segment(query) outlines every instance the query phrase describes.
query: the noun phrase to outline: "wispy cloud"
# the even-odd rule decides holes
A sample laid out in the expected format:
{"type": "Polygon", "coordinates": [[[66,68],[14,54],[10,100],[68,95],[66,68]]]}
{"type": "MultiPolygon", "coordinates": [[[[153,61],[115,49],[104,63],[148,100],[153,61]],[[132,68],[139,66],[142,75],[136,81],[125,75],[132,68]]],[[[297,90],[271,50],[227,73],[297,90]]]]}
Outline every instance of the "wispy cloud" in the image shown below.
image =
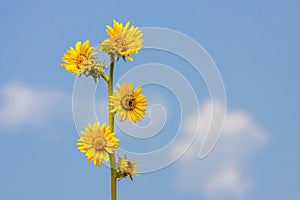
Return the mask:
{"type": "Polygon", "coordinates": [[[28,127],[41,127],[53,120],[60,118],[61,120],[63,117],[63,109],[65,109],[68,98],[66,94],[61,91],[49,88],[45,88],[29,86],[20,82],[10,82],[0,87],[0,119],[1,129],[5,129],[16,130],[25,126],[28,127]]]}
{"type": "MultiPolygon", "coordinates": [[[[251,170],[254,165],[255,157],[258,151],[258,147],[264,145],[267,140],[267,134],[245,111],[228,111],[225,123],[221,137],[219,141],[209,156],[202,160],[197,159],[200,147],[208,128],[208,123],[211,118],[211,109],[212,103],[206,102],[202,107],[200,112],[186,121],[186,135],[193,134],[189,128],[191,124],[197,123],[199,118],[199,124],[198,138],[192,146],[179,161],[177,165],[177,174],[175,182],[177,187],[181,189],[181,192],[192,192],[199,195],[203,195],[210,199],[241,199],[246,196],[254,185],[255,181],[251,174],[251,170]]],[[[182,149],[180,145],[174,148],[174,153],[182,149]]],[[[213,102],[214,106],[219,107],[218,102],[213,102]]],[[[182,145],[183,147],[185,142],[183,139],[182,145]]]]}

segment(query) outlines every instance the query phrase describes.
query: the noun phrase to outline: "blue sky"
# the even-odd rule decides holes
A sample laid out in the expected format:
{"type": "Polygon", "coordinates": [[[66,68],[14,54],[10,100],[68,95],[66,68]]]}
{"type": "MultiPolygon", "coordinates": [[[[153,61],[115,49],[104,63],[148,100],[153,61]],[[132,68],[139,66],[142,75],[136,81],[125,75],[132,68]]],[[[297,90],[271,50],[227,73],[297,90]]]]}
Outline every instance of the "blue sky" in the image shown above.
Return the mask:
{"type": "MultiPolygon", "coordinates": [[[[205,48],[217,65],[223,79],[227,96],[227,121],[218,144],[209,157],[203,160],[197,160],[198,142],[190,149],[190,153],[172,165],[160,170],[137,177],[132,184],[129,180],[124,180],[119,183],[118,199],[192,199],[252,199],[295,200],[300,198],[299,185],[300,173],[298,124],[300,119],[298,102],[300,101],[299,86],[300,19],[299,4],[297,0],[277,1],[178,1],[102,1],[1,1],[0,14],[1,31],[0,35],[1,45],[0,64],[2,71],[0,79],[0,144],[1,148],[0,199],[6,200],[65,199],[109,199],[108,168],[94,168],[76,148],[77,133],[72,114],[72,93],[75,76],[65,72],[60,65],[63,53],[78,40],[90,38],[93,46],[106,38],[105,25],[111,24],[113,19],[124,22],[129,21],[140,27],[161,27],[173,29],[191,37],[205,48]]],[[[208,93],[201,77],[196,78],[191,67],[187,63],[169,54],[145,50],[134,56],[134,63],[120,63],[120,69],[116,74],[117,79],[130,69],[139,64],[155,62],[169,65],[185,76],[195,88],[200,105],[200,113],[191,113],[190,119],[184,119],[184,124],[194,123],[194,117],[199,116],[203,123],[209,115],[208,93]]],[[[172,94],[160,87],[149,85],[144,90],[149,100],[150,105],[158,103],[164,105],[169,117],[159,136],[150,140],[134,140],[129,137],[121,136],[125,147],[131,150],[147,151],[158,148],[169,141],[173,136],[172,129],[178,125],[178,103],[172,94]]],[[[102,108],[105,93],[101,93],[103,86],[99,84],[96,108],[102,108]]],[[[103,113],[99,112],[100,119],[106,119],[103,113]]]]}

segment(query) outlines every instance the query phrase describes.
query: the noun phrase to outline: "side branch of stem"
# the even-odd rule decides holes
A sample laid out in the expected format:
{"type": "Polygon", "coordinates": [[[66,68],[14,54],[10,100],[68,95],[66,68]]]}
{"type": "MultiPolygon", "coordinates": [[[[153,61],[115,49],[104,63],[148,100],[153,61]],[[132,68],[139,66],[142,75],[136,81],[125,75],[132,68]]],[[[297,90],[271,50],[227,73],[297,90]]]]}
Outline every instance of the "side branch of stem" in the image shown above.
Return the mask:
{"type": "Polygon", "coordinates": [[[108,83],[109,82],[109,78],[106,74],[102,73],[104,74],[101,74],[101,77],[108,83]]]}

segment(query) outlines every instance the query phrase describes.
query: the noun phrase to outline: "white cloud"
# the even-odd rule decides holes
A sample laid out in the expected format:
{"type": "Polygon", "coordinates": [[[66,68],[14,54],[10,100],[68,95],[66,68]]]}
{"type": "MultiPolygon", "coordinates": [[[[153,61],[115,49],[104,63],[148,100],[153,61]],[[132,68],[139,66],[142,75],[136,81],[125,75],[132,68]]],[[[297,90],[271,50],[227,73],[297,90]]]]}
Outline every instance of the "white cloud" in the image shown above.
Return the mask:
{"type": "MultiPolygon", "coordinates": [[[[191,125],[197,123],[199,118],[198,137],[191,147],[177,163],[177,168],[176,185],[182,192],[192,192],[198,195],[203,195],[210,199],[241,199],[246,196],[254,185],[254,179],[251,175],[251,166],[253,167],[254,157],[258,151],[258,147],[266,143],[267,139],[267,135],[263,129],[246,113],[242,111],[227,111],[226,119],[222,134],[217,144],[209,156],[202,160],[198,160],[198,155],[202,142],[207,131],[209,122],[211,118],[211,108],[212,104],[209,102],[205,102],[202,107],[200,113],[192,117],[188,120],[184,122],[186,127],[186,139],[194,132],[190,129],[191,125]]],[[[185,146],[186,141],[182,139],[182,145],[175,146],[173,154],[183,149],[181,146],[185,146]]],[[[221,109],[220,104],[214,101],[214,106],[221,109]]]]}
{"type": "Polygon", "coordinates": [[[244,196],[246,192],[250,189],[252,185],[252,181],[247,178],[244,177],[236,166],[228,166],[221,170],[216,172],[207,182],[205,185],[205,190],[210,196],[214,196],[217,197],[218,195],[218,199],[222,198],[223,195],[226,194],[232,195],[240,198],[244,196]]]}
{"type": "Polygon", "coordinates": [[[63,92],[56,90],[47,88],[31,87],[23,84],[19,82],[11,82],[0,87],[0,120],[1,128],[17,129],[24,126],[28,126],[39,127],[44,125],[49,122],[49,120],[62,115],[63,111],[62,109],[66,106],[67,97],[63,92]]]}

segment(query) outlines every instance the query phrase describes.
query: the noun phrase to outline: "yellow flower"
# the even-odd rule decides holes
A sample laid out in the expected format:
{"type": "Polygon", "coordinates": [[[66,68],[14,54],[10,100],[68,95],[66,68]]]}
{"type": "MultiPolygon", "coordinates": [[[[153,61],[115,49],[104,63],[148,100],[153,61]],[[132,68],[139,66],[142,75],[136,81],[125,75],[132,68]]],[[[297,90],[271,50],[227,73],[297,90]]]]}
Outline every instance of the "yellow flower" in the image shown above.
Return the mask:
{"type": "Polygon", "coordinates": [[[109,105],[113,107],[111,111],[112,113],[116,113],[120,115],[120,121],[124,121],[127,117],[130,122],[142,121],[141,120],[144,116],[146,112],[146,108],[144,107],[148,105],[146,98],[144,94],[141,94],[143,88],[139,88],[134,91],[133,84],[131,83],[130,82],[127,86],[124,82],[121,87],[119,83],[118,86],[119,91],[115,90],[114,95],[109,97],[110,99],[109,105]]]}
{"type": "Polygon", "coordinates": [[[129,160],[126,156],[123,158],[122,158],[118,156],[118,160],[117,167],[118,168],[117,175],[119,179],[125,178],[125,177],[129,176],[129,177],[132,181],[132,176],[139,176],[139,174],[135,174],[135,172],[137,172],[136,168],[138,164],[138,162],[134,162],[134,163],[129,160]]]}
{"type": "Polygon", "coordinates": [[[108,25],[106,27],[106,32],[110,38],[114,36],[119,34],[119,33],[127,31],[130,24],[130,22],[127,22],[125,26],[123,26],[123,24],[118,22],[115,20],[113,20],[114,25],[112,26],[114,27],[112,27],[108,25]]]}
{"type": "Polygon", "coordinates": [[[94,161],[94,165],[101,166],[103,160],[107,162],[108,162],[109,158],[109,154],[113,153],[115,149],[119,147],[119,139],[118,139],[114,137],[115,133],[111,131],[110,126],[106,127],[106,126],[105,122],[100,128],[100,123],[98,122],[93,124],[95,125],[88,124],[88,126],[85,130],[85,132],[81,132],[82,137],[78,139],[78,141],[77,145],[79,146],[78,150],[85,153],[89,162],[93,160],[94,161]]]}
{"type": "Polygon", "coordinates": [[[140,49],[144,47],[142,45],[143,41],[142,36],[143,36],[142,31],[137,27],[131,26],[129,29],[130,22],[128,22],[124,27],[122,23],[118,23],[118,22],[114,20],[114,26],[112,27],[108,25],[106,27],[106,31],[109,37],[110,38],[100,43],[101,47],[100,50],[101,50],[107,53],[115,55],[118,60],[121,56],[124,60],[127,56],[128,60],[133,61],[133,59],[129,56],[132,54],[137,54],[140,49]]]}
{"type": "Polygon", "coordinates": [[[75,74],[80,75],[86,71],[86,70],[91,68],[93,64],[93,60],[95,59],[95,55],[97,55],[97,52],[93,52],[94,47],[90,45],[90,41],[88,38],[83,44],[79,40],[76,44],[74,49],[72,46],[69,50],[67,50],[62,59],[63,63],[64,61],[66,63],[61,64],[65,69],[66,67],[66,71],[71,72],[75,74]]]}

